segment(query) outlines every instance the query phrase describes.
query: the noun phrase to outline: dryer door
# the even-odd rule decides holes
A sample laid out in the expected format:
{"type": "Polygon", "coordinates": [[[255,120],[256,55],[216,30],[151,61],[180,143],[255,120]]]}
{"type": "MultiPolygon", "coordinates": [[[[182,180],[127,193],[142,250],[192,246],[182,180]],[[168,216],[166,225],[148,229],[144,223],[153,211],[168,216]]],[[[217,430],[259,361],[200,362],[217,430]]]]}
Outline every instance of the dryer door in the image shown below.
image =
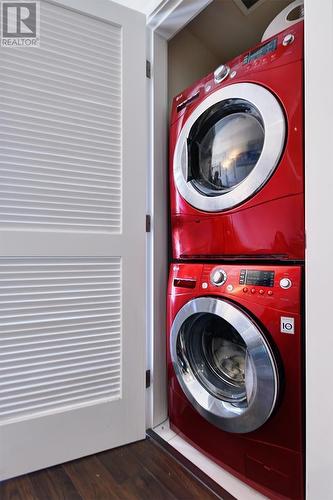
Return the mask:
{"type": "Polygon", "coordinates": [[[285,119],[281,106],[271,92],[256,84],[241,83],[228,86],[218,90],[206,98],[194,111],[185,123],[176,145],[174,156],[174,178],[178,191],[189,204],[203,211],[214,212],[228,210],[240,204],[255,194],[268,180],[277,166],[284,147],[285,135],[285,119]]]}
{"type": "Polygon", "coordinates": [[[279,382],[277,365],[270,347],[261,330],[245,312],[235,305],[221,299],[202,297],[188,302],[178,313],[172,325],[170,340],[171,357],[178,380],[184,392],[191,403],[202,416],[210,422],[225,431],[237,433],[245,433],[253,431],[263,425],[271,415],[277,401],[279,382]]]}

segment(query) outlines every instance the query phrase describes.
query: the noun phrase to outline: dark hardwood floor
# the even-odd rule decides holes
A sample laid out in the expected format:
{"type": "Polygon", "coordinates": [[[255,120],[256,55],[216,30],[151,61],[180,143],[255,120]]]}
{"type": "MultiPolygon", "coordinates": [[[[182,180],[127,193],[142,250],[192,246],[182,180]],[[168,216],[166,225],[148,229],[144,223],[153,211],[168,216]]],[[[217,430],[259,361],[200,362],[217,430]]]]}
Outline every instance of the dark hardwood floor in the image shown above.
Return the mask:
{"type": "Polygon", "coordinates": [[[177,499],[184,500],[196,499],[205,500],[221,498],[206,487],[172,457],[152,440],[148,438],[146,440],[40,471],[2,482],[0,486],[0,500],[103,500],[116,499],[173,500],[177,499]]]}

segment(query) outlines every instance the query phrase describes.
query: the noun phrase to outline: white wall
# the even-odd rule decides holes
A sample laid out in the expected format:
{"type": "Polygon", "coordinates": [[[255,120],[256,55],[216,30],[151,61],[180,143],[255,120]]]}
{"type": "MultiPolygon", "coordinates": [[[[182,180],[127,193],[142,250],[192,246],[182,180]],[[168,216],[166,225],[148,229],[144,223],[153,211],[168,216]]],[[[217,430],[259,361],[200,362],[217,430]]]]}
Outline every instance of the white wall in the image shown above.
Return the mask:
{"type": "Polygon", "coordinates": [[[152,179],[153,234],[153,246],[152,251],[153,263],[152,295],[154,299],[152,330],[153,397],[152,420],[153,426],[160,424],[167,416],[167,388],[166,365],[166,297],[168,273],[168,229],[167,225],[168,213],[168,167],[166,162],[168,153],[168,126],[167,91],[167,42],[155,33],[153,37],[152,57],[153,69],[157,59],[160,70],[154,73],[152,104],[153,109],[152,118],[153,128],[152,132],[154,148],[152,153],[155,168],[153,168],[152,179]],[[154,98],[158,98],[158,105],[154,106],[154,98]]]}
{"type": "Polygon", "coordinates": [[[306,163],[305,179],[306,183],[306,221],[307,241],[306,264],[306,416],[306,439],[307,499],[312,500],[331,500],[333,496],[333,403],[332,381],[333,325],[332,319],[333,245],[332,205],[333,201],[333,157],[332,153],[333,135],[332,121],[333,63],[333,0],[322,0],[318,2],[311,0],[305,0],[305,141],[306,163]]]}
{"type": "Polygon", "coordinates": [[[199,39],[186,28],[183,28],[175,37],[171,39],[168,45],[168,66],[169,70],[168,81],[168,85],[169,101],[179,93],[200,78],[205,76],[216,68],[220,63],[219,58],[212,53],[199,39]]]}

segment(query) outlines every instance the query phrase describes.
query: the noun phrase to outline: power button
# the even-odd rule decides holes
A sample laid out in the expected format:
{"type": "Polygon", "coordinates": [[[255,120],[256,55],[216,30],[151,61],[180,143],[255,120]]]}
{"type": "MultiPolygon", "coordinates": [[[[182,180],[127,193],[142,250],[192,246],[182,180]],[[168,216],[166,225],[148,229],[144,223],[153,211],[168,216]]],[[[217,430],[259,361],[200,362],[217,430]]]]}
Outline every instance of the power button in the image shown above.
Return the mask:
{"type": "Polygon", "coordinates": [[[283,46],[287,46],[293,43],[295,39],[294,35],[290,34],[287,34],[283,39],[283,43],[282,41],[283,46]]]}
{"type": "Polygon", "coordinates": [[[288,278],[282,278],[279,283],[281,288],[284,289],[289,289],[292,285],[292,283],[290,279],[288,278]]]}

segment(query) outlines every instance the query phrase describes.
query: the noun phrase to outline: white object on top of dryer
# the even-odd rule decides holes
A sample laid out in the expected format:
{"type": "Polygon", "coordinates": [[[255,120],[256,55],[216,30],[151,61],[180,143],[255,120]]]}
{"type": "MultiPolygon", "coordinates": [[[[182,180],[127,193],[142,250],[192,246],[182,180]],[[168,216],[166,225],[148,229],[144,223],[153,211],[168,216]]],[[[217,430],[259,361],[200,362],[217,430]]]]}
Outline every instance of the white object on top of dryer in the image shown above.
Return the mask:
{"type": "Polygon", "coordinates": [[[304,0],[295,0],[279,13],[271,22],[266,29],[262,37],[261,41],[265,41],[265,40],[286,29],[296,23],[300,21],[304,18],[304,0]]]}

